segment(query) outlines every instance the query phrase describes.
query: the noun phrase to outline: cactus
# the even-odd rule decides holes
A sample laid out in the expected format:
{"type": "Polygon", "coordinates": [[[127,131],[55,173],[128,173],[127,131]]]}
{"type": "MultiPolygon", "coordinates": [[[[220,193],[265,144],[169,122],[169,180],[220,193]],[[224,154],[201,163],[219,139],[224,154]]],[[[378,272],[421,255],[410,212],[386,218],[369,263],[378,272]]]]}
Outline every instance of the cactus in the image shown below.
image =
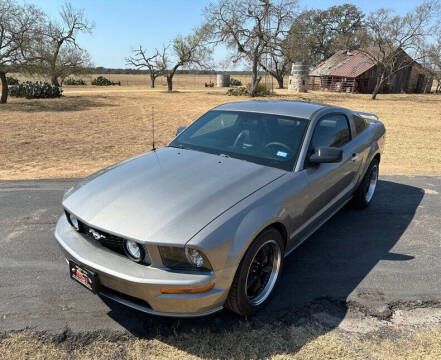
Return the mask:
{"type": "Polygon", "coordinates": [[[58,87],[45,82],[40,81],[34,82],[27,81],[20,84],[11,86],[9,90],[10,96],[20,97],[24,97],[28,99],[39,98],[54,98],[62,96],[62,90],[58,87]]]}
{"type": "Polygon", "coordinates": [[[82,79],[81,79],[68,78],[64,80],[64,84],[67,85],[71,85],[78,86],[87,85],[87,83],[82,79]]]}

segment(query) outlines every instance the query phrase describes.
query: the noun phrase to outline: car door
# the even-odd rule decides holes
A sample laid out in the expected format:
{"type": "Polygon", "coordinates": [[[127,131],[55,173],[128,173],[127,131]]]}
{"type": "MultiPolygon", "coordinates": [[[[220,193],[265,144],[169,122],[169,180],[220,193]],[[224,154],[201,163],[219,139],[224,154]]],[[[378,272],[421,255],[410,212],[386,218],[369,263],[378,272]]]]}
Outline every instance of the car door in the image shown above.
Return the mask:
{"type": "Polygon", "coordinates": [[[317,122],[310,141],[302,172],[304,173],[306,183],[304,207],[302,217],[304,221],[303,225],[298,229],[295,235],[296,237],[301,236],[319,223],[331,213],[342,203],[347,199],[357,179],[357,170],[359,165],[357,156],[354,152],[354,147],[352,143],[352,134],[349,121],[345,114],[341,113],[334,113],[325,115],[321,118],[317,122]],[[338,163],[326,163],[318,165],[308,163],[308,158],[320,147],[327,147],[337,147],[343,150],[343,160],[338,163]]]}

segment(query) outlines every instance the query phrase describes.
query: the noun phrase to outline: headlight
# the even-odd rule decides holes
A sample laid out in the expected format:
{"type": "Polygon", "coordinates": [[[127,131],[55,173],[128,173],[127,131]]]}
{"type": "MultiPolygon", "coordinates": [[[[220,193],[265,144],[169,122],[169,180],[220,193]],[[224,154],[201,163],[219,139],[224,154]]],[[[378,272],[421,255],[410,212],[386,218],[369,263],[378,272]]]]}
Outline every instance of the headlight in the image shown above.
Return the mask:
{"type": "Polygon", "coordinates": [[[68,221],[73,228],[77,231],[81,230],[80,229],[79,223],[77,218],[74,215],[67,212],[66,211],[66,215],[68,219],[68,221]]]}
{"type": "Polygon", "coordinates": [[[125,249],[128,256],[133,260],[137,262],[139,262],[143,259],[144,255],[143,249],[137,242],[130,240],[126,240],[125,243],[125,249]]]}
{"type": "Polygon", "coordinates": [[[199,250],[189,247],[182,247],[160,246],[159,249],[163,263],[169,268],[179,270],[193,270],[197,269],[202,270],[212,270],[211,265],[205,255],[199,250]]]}
{"type": "Polygon", "coordinates": [[[198,268],[202,267],[205,265],[204,262],[204,258],[201,253],[197,250],[192,248],[186,247],[185,248],[185,254],[187,258],[190,263],[198,268]]]}

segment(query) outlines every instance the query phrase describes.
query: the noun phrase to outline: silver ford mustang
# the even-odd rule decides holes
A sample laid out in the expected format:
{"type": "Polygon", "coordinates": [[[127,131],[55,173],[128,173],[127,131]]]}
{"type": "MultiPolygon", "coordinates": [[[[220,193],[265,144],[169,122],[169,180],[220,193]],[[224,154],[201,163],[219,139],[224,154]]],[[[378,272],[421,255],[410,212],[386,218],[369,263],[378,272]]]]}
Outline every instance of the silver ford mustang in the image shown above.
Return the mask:
{"type": "Polygon", "coordinates": [[[385,135],[385,128],[375,115],[321,104],[284,101],[247,101],[220,105],[205,114],[186,129],[179,128],[176,138],[166,147],[129,159],[90,176],[66,193],[63,202],[65,212],[57,223],[55,236],[64,251],[69,267],[70,277],[93,292],[144,312],[168,316],[187,317],[207,315],[225,307],[241,315],[252,315],[269,301],[280,276],[284,258],[349,201],[361,208],[368,206],[374,196],[385,135]]]}

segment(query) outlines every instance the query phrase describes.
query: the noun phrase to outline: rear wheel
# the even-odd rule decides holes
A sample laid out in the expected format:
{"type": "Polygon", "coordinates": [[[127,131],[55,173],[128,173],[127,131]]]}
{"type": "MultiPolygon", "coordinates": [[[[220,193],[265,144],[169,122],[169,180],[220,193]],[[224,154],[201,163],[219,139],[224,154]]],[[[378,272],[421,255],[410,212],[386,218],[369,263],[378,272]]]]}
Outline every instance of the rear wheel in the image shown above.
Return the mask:
{"type": "Polygon", "coordinates": [[[259,235],[247,251],[238,268],[225,305],[229,309],[238,314],[246,316],[251,315],[266,305],[273,293],[281,272],[283,260],[284,249],[282,237],[279,231],[273,228],[269,228],[259,235]]]}
{"type": "Polygon", "coordinates": [[[373,198],[376,188],[378,179],[379,169],[379,163],[378,159],[373,159],[362,181],[357,189],[354,194],[353,200],[353,204],[357,207],[361,209],[366,208],[371,202],[373,198]]]}

